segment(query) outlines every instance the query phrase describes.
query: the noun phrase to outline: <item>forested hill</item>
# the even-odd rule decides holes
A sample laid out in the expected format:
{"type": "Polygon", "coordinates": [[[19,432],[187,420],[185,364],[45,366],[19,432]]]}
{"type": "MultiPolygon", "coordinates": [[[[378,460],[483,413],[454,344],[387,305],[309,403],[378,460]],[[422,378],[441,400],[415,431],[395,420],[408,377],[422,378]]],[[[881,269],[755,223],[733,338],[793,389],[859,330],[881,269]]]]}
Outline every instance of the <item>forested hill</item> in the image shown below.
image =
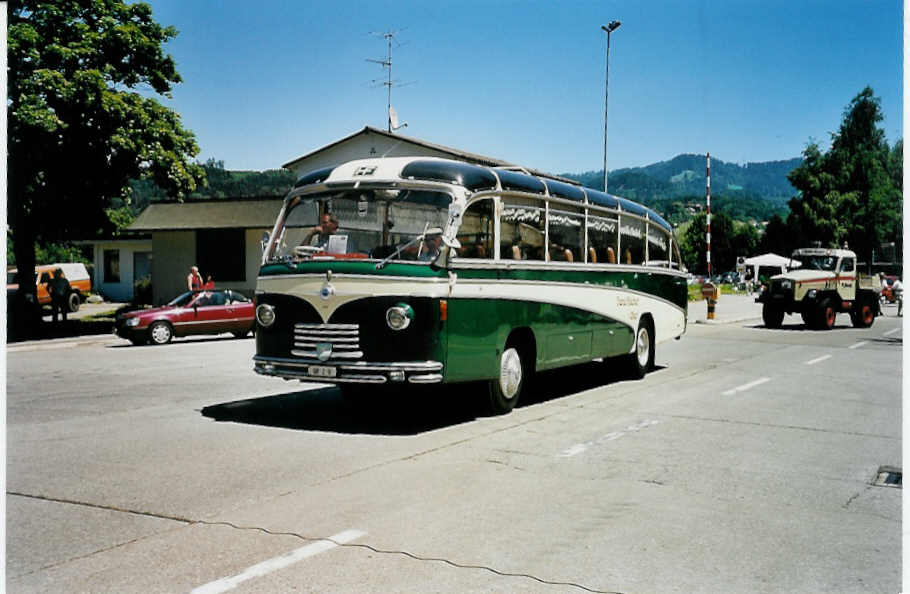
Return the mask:
{"type": "MultiPolygon", "coordinates": [[[[619,169],[610,172],[609,189],[612,193],[649,204],[652,200],[705,195],[706,160],[704,155],[684,154],[668,160],[641,167],[619,169]]],[[[740,196],[767,200],[777,204],[784,204],[797,193],[787,179],[787,174],[802,162],[802,158],[740,165],[711,158],[712,195],[740,196]]],[[[603,188],[603,170],[575,174],[565,172],[562,176],[577,180],[587,187],[603,188]]]]}

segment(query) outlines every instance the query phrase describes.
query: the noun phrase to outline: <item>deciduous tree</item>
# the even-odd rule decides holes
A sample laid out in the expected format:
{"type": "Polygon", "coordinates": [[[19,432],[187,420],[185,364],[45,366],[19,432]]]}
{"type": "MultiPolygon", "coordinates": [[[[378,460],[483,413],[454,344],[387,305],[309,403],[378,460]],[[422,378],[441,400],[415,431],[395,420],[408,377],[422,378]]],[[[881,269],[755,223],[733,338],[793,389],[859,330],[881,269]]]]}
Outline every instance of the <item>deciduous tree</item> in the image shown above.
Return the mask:
{"type": "MultiPolygon", "coordinates": [[[[35,240],[50,241],[92,236],[114,227],[106,212],[112,199],[126,196],[129,179],[147,177],[176,197],[192,192],[204,179],[202,168],[190,161],[199,151],[193,134],[182,126],[179,115],[149,95],[169,96],[173,86],[181,81],[173,59],[164,52],[163,45],[178,33],[173,27],[164,27],[153,21],[151,8],[145,3],[128,4],[120,0],[18,0],[10,3],[8,37],[9,86],[8,91],[8,205],[17,265],[25,270],[35,265],[35,240]]],[[[34,303],[34,286],[22,288],[31,294],[34,303]]]]}

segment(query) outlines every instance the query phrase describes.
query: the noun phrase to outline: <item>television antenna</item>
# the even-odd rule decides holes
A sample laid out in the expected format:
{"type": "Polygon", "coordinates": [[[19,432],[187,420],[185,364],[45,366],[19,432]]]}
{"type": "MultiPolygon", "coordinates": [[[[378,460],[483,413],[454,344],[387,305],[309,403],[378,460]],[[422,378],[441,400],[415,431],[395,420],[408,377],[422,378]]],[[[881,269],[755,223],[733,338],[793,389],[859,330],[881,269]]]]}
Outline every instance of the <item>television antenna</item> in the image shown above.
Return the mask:
{"type": "Polygon", "coordinates": [[[375,79],[371,82],[378,85],[387,87],[387,115],[388,131],[391,132],[408,125],[407,122],[399,123],[398,115],[391,103],[391,91],[393,87],[406,86],[412,82],[402,83],[401,81],[392,79],[392,47],[394,41],[397,48],[403,45],[397,42],[396,37],[402,30],[393,31],[389,30],[384,32],[371,32],[371,34],[386,39],[387,43],[387,58],[382,60],[374,59],[366,59],[366,61],[378,64],[387,70],[387,77],[385,81],[379,79],[375,79]]]}

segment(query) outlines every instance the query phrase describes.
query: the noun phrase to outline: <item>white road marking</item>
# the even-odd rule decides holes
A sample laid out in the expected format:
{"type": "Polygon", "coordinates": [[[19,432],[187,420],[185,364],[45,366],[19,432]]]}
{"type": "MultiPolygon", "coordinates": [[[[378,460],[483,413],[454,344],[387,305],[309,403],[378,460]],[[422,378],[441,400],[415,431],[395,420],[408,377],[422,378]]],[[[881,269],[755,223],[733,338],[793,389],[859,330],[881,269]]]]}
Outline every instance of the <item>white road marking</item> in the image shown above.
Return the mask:
{"type": "Polygon", "coordinates": [[[636,432],[646,428],[661,423],[657,420],[646,420],[636,424],[628,426],[625,430],[611,432],[597,439],[581,444],[576,444],[567,449],[558,456],[562,457],[571,457],[584,452],[589,449],[589,447],[618,439],[629,433],[636,432]]]}
{"type": "Polygon", "coordinates": [[[727,396],[732,395],[736,393],[745,391],[762,384],[770,381],[770,378],[765,377],[759,379],[737,387],[726,391],[721,394],[727,396]]]}
{"type": "Polygon", "coordinates": [[[869,343],[867,342],[869,341],[861,341],[850,346],[848,349],[854,349],[859,348],[869,343]]]}
{"type": "Polygon", "coordinates": [[[902,327],[897,327],[884,333],[883,334],[882,336],[888,336],[892,334],[896,333],[902,330],[902,327]]]}
{"type": "Polygon", "coordinates": [[[303,560],[364,536],[366,532],[355,530],[347,530],[323,540],[317,541],[302,547],[252,566],[236,575],[220,579],[200,586],[192,590],[191,594],[218,594],[232,589],[244,582],[254,578],[263,576],[303,560]]]}
{"type": "Polygon", "coordinates": [[[830,355],[825,355],[805,362],[805,365],[813,365],[820,362],[830,358],[833,356],[829,354],[830,355]]]}

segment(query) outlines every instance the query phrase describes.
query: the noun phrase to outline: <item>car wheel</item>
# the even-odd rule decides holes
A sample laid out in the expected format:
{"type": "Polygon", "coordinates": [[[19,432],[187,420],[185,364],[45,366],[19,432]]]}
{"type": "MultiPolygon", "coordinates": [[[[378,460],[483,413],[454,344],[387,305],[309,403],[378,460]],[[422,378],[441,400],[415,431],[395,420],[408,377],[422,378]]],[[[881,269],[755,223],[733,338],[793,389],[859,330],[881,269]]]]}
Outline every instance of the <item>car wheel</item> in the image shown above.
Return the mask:
{"type": "Polygon", "coordinates": [[[766,327],[772,329],[777,329],[781,327],[785,315],[783,309],[767,304],[763,306],[762,313],[762,318],[766,327]]]}
{"type": "Polygon", "coordinates": [[[635,337],[635,350],[628,356],[628,360],[630,375],[635,379],[640,379],[653,369],[655,357],[654,340],[654,332],[652,327],[647,319],[643,319],[639,324],[635,337]]]}
{"type": "Polygon", "coordinates": [[[149,338],[152,343],[158,345],[168,344],[173,338],[173,330],[169,323],[162,321],[156,321],[149,328],[149,338]]]}
{"type": "Polygon", "coordinates": [[[489,411],[494,414],[504,414],[510,412],[518,401],[527,379],[528,366],[521,353],[515,345],[507,344],[500,357],[498,377],[488,382],[489,396],[489,411]]]}
{"type": "Polygon", "coordinates": [[[81,302],[80,296],[78,292],[72,292],[69,296],[67,302],[69,312],[76,312],[79,310],[81,302]]]}

